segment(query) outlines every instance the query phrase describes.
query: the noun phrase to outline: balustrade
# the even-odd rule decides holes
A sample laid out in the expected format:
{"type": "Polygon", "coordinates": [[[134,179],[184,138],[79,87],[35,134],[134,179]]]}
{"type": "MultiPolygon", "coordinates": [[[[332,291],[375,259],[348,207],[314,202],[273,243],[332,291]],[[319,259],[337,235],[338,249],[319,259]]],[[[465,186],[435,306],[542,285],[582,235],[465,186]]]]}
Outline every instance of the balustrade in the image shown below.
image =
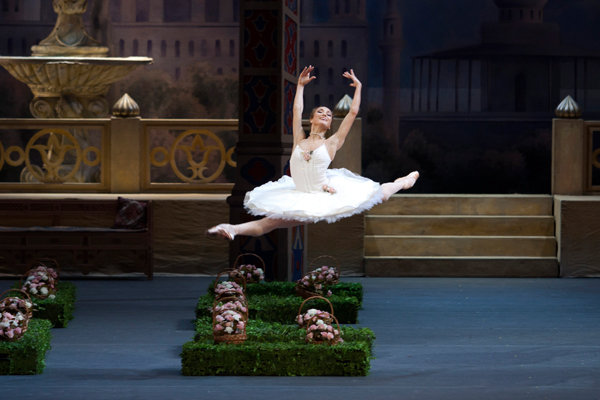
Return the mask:
{"type": "Polygon", "coordinates": [[[92,192],[135,193],[152,192],[230,192],[235,180],[235,161],[234,151],[237,138],[238,120],[158,120],[135,118],[107,118],[103,119],[48,119],[44,120],[26,119],[0,119],[0,192],[92,192]]]}

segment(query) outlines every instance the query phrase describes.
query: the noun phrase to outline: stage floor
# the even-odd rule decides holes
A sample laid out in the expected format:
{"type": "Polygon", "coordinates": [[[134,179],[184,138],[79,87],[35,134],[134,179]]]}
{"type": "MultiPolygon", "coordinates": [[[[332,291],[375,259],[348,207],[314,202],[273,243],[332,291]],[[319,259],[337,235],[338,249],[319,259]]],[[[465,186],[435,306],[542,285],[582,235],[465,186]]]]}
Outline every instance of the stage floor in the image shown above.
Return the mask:
{"type": "MultiPolygon", "coordinates": [[[[38,376],[0,376],[1,398],[6,399],[162,399],[387,399],[463,400],[548,399],[600,399],[600,281],[596,279],[390,278],[347,278],[342,280],[361,282],[365,288],[364,309],[360,311],[360,326],[372,328],[377,337],[370,376],[357,378],[321,377],[185,377],[180,374],[180,353],[182,344],[192,338],[194,311],[197,298],[205,292],[211,277],[158,277],[153,280],[76,280],[78,298],[75,318],[66,329],[53,329],[52,349],[47,354],[45,373],[38,376]]],[[[0,293],[12,285],[13,281],[0,280],[0,293]]]]}

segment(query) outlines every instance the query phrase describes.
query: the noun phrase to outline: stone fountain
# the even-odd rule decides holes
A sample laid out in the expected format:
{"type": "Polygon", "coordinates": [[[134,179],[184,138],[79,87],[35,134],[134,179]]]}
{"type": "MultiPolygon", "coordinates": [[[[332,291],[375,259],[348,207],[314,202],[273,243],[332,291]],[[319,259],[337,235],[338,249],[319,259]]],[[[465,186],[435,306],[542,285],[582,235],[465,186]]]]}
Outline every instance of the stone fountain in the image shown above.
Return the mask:
{"type": "MultiPolygon", "coordinates": [[[[121,58],[107,57],[108,49],[99,43],[87,33],[82,18],[87,8],[88,0],[53,0],[54,11],[58,14],[57,22],[51,34],[37,45],[32,47],[32,57],[0,57],[0,63],[12,76],[28,85],[34,95],[30,108],[32,115],[37,119],[54,118],[102,118],[109,115],[109,106],[105,98],[111,84],[124,78],[139,66],[151,64],[153,58],[141,57],[131,57],[121,58]]],[[[24,169],[20,179],[25,182],[40,181],[60,181],[60,177],[46,175],[45,179],[39,179],[42,170],[33,172],[24,169]]],[[[70,131],[78,142],[81,148],[87,147],[89,140],[88,133],[84,130],[79,129],[70,131]]],[[[89,182],[95,180],[91,173],[82,170],[71,178],[68,182],[89,182]]],[[[64,175],[69,174],[69,164],[75,164],[72,153],[67,152],[62,169],[64,175]]],[[[64,143],[68,138],[61,136],[63,147],[73,143],[64,143]]],[[[49,141],[56,142],[56,138],[50,133],[49,141]]]]}

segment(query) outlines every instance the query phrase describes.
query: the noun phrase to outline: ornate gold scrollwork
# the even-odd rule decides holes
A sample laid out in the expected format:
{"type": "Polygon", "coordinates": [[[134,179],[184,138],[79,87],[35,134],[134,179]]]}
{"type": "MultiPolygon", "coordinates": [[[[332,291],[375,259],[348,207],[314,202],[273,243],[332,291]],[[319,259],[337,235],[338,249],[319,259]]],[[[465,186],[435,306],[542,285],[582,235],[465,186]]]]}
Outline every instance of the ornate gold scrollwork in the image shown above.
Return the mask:
{"type": "Polygon", "coordinates": [[[222,141],[217,135],[210,131],[206,130],[188,130],[179,135],[169,150],[163,147],[154,147],[150,153],[150,160],[151,164],[158,167],[162,167],[170,163],[172,170],[181,181],[188,183],[208,183],[214,181],[223,171],[226,164],[235,167],[235,161],[231,160],[235,148],[231,148],[227,152],[222,141]],[[185,153],[187,162],[192,173],[191,177],[184,175],[179,169],[176,162],[176,154],[179,149],[185,153]],[[216,171],[207,177],[203,173],[208,169],[207,165],[212,151],[217,151],[221,157],[216,171]],[[206,146],[201,136],[205,136],[215,141],[216,145],[206,146]],[[194,154],[197,150],[202,154],[202,159],[199,163],[194,160],[194,154]],[[185,145],[181,144],[186,138],[191,136],[193,137],[191,145],[185,145]],[[164,158],[160,160],[155,159],[158,153],[163,154],[164,158]]]}
{"type": "Polygon", "coordinates": [[[227,153],[227,162],[230,166],[235,168],[237,164],[236,163],[232,158],[233,154],[235,150],[235,147],[231,147],[227,153]]]}
{"type": "Polygon", "coordinates": [[[600,149],[598,149],[594,151],[592,155],[592,162],[593,166],[600,169],[600,162],[598,161],[598,157],[600,154],[600,149]]]}
{"type": "Polygon", "coordinates": [[[82,160],[84,164],[91,167],[95,166],[99,164],[101,160],[101,154],[100,150],[96,147],[91,146],[86,148],[85,148],[82,153],[82,160]],[[88,159],[88,155],[89,153],[93,153],[95,154],[95,158],[93,161],[88,159]]]}
{"type": "Polygon", "coordinates": [[[168,164],[169,163],[170,155],[168,150],[163,147],[156,147],[151,151],[150,155],[150,159],[152,164],[158,167],[162,167],[168,164]],[[155,158],[157,153],[161,153],[164,157],[162,161],[159,161],[155,158]]]}
{"type": "Polygon", "coordinates": [[[11,146],[5,150],[0,142],[0,170],[4,163],[15,167],[25,163],[29,178],[25,181],[30,182],[59,183],[66,182],[75,177],[78,172],[82,162],[91,167],[98,165],[101,161],[101,150],[93,145],[82,150],[78,140],[69,132],[62,129],[44,129],[34,134],[27,144],[25,150],[17,146],[11,146]],[[35,150],[40,154],[43,164],[43,169],[31,163],[31,150],[35,150]],[[63,163],[68,152],[75,155],[76,160],[74,165],[63,166],[63,163]],[[89,153],[94,153],[95,159],[89,160],[89,153]],[[41,139],[47,136],[49,137],[45,145],[41,139]],[[17,154],[18,158],[14,159],[12,154],[17,154]]]}
{"type": "Polygon", "coordinates": [[[81,163],[82,157],[82,151],[78,142],[69,131],[58,129],[44,129],[34,135],[27,145],[25,152],[26,156],[25,162],[29,170],[34,177],[42,182],[54,182],[58,181],[63,182],[73,177],[77,172],[81,163]],[[47,171],[46,176],[39,175],[32,167],[30,160],[30,153],[32,149],[37,150],[41,155],[45,170],[47,171]],[[73,168],[67,175],[63,176],[59,175],[66,153],[71,150],[74,150],[76,155],[76,162],[73,168]],[[50,135],[46,145],[35,143],[39,138],[46,135],[50,135]],[[58,134],[66,137],[72,144],[63,144],[58,138],[58,134]]]}
{"type": "Polygon", "coordinates": [[[8,165],[13,166],[17,166],[21,164],[25,161],[25,152],[20,148],[16,146],[12,146],[5,150],[5,161],[8,165]],[[13,160],[11,156],[13,152],[18,153],[19,157],[17,160],[13,160]]]}

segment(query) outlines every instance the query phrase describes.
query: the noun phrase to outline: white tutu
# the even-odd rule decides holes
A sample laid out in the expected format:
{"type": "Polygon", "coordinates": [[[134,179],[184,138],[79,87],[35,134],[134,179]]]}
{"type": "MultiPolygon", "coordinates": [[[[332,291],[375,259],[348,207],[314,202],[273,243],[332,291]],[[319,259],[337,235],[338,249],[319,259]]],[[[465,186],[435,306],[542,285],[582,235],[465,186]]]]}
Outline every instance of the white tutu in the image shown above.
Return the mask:
{"type": "Polygon", "coordinates": [[[285,176],[275,182],[269,182],[247,193],[243,203],[249,214],[287,220],[296,220],[303,223],[326,221],[331,223],[343,218],[361,213],[382,202],[383,196],[381,185],[351,172],[346,169],[326,169],[331,161],[325,147],[320,147],[313,152],[310,160],[306,161],[298,145],[291,156],[292,175],[295,179],[285,176]],[[322,190],[324,184],[336,190],[333,195],[322,190]]]}

